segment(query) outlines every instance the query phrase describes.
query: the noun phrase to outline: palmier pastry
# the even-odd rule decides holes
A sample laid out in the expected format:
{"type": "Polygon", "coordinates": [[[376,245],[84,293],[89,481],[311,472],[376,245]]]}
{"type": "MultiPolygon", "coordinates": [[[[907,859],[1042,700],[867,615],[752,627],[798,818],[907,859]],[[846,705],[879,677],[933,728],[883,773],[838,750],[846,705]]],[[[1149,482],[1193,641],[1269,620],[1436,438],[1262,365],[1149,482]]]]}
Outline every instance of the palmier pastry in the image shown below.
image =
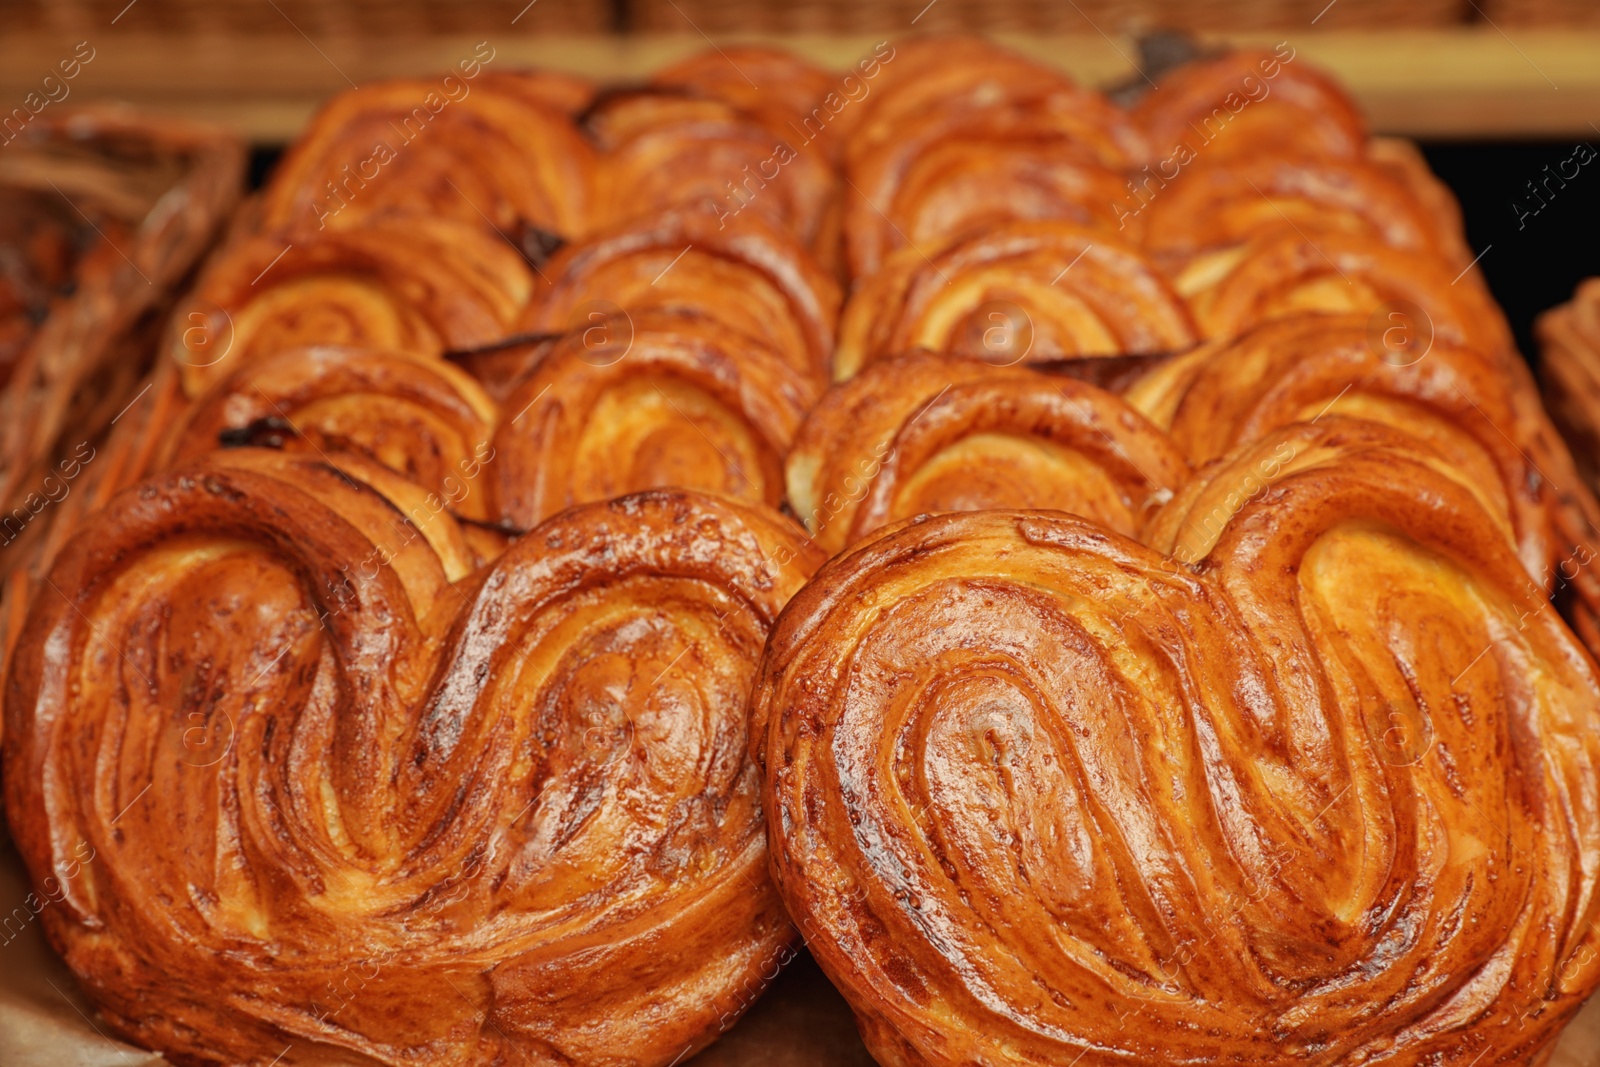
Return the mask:
{"type": "Polygon", "coordinates": [[[638,92],[613,95],[589,113],[585,123],[596,132],[604,151],[597,178],[595,217],[598,228],[610,228],[681,205],[711,212],[720,227],[737,224],[752,213],[810,245],[817,241],[836,191],[837,179],[824,154],[795,144],[792,134],[774,131],[723,101],[661,92],[638,92]]]}
{"type": "Polygon", "coordinates": [[[1529,455],[1534,445],[1507,435],[1519,433],[1519,415],[1505,376],[1493,359],[1437,340],[1427,351],[1386,350],[1382,335],[1360,316],[1307,313],[1268,322],[1227,343],[1208,346],[1157,369],[1129,390],[1127,399],[1170,433],[1172,441],[1198,469],[1242,447],[1279,435],[1287,425],[1338,414],[1383,423],[1416,439],[1445,459],[1453,476],[1478,497],[1480,503],[1517,547],[1530,573],[1543,574],[1560,550],[1552,534],[1548,510],[1551,493],[1529,455]]]}
{"type": "MultiPolygon", "coordinates": [[[[838,78],[783,49],[746,45],[705,50],[656,72],[649,81],[652,86],[725,101],[785,138],[796,138],[795,148],[815,140],[829,161],[836,159],[838,147],[835,137],[824,136],[828,121],[820,109],[830,91],[849,90],[838,78]]],[[[876,73],[875,62],[869,69],[876,73]]]]}
{"type": "Polygon", "coordinates": [[[734,336],[709,317],[685,312],[646,311],[601,320],[556,342],[504,404],[506,419],[494,437],[495,468],[503,519],[524,530],[575,504],[606,499],[644,489],[672,486],[711,491],[776,508],[784,498],[782,463],[802,418],[819,393],[816,383],[795,370],[776,352],[746,338],[734,336]]]}
{"type": "Polygon", "coordinates": [[[1186,295],[1201,333],[1208,338],[1233,338],[1258,322],[1304,311],[1350,312],[1371,316],[1379,330],[1393,327],[1518,362],[1505,318],[1480,286],[1457,275],[1435,255],[1390,248],[1368,237],[1327,232],[1314,234],[1270,231],[1228,254],[1199,261],[1176,280],[1177,288],[1186,295]]]}
{"type": "Polygon", "coordinates": [[[1136,534],[1148,514],[1188,477],[1188,465],[1164,434],[1114,394],[1073,379],[1049,376],[1021,367],[998,368],[958,357],[920,353],[875,362],[849,381],[835,386],[805,420],[787,461],[788,501],[819,546],[832,553],[886,525],[917,513],[992,508],[1050,508],[1087,516],[1127,535],[1136,534]]]}
{"type": "Polygon", "coordinates": [[[1545,402],[1567,438],[1575,443],[1574,454],[1590,486],[1600,486],[1600,278],[1582,281],[1570,302],[1545,312],[1536,320],[1535,331],[1541,347],[1545,402]]]}
{"type": "Polygon", "coordinates": [[[487,522],[496,517],[491,492],[477,484],[477,475],[494,454],[490,440],[499,415],[498,407],[467,373],[441,360],[402,352],[381,353],[362,349],[316,347],[286,350],[242,366],[198,400],[166,444],[160,467],[198,458],[221,447],[262,446],[309,452],[324,457],[362,455],[450,502],[450,510],[460,516],[487,522]]]}
{"type": "Polygon", "coordinates": [[[1360,157],[1366,144],[1366,125],[1357,107],[1332,79],[1296,59],[1295,50],[1284,43],[1272,51],[1241,51],[1182,65],[1164,76],[1136,105],[1132,114],[1148,145],[1153,169],[1201,156],[1216,162],[1269,151],[1286,156],[1360,157]]]}
{"type": "Polygon", "coordinates": [[[675,209],[565,248],[545,266],[537,295],[522,321],[524,330],[557,333],[590,328],[596,318],[621,311],[685,310],[712,318],[734,333],[776,350],[795,370],[821,383],[826,381],[840,299],[839,287],[793,237],[748,215],[736,226],[720,227],[715,216],[699,208],[675,209]]]}
{"type": "Polygon", "coordinates": [[[1136,156],[1143,150],[1134,129],[1102,95],[1079,87],[1061,71],[1037,64],[1018,54],[977,37],[930,37],[901,42],[874,53],[882,61],[869,93],[863,99],[844,108],[834,117],[834,129],[845,139],[847,160],[852,162],[881,145],[896,139],[912,120],[938,111],[990,107],[1015,102],[1050,100],[1061,111],[1076,109],[1098,120],[1103,130],[1110,131],[1124,152],[1136,156]]]}
{"type": "MultiPolygon", "coordinates": [[[[1403,181],[1382,167],[1357,159],[1291,156],[1266,151],[1218,163],[1202,158],[1172,181],[1149,184],[1126,214],[1143,249],[1158,260],[1180,269],[1198,256],[1231,250],[1264,233],[1298,232],[1314,239],[1322,232],[1357,234],[1405,251],[1436,254],[1442,241],[1437,219],[1403,181]]],[[[1455,267],[1467,266],[1470,254],[1455,267]]]]}
{"type": "Polygon", "coordinates": [[[818,961],[848,998],[878,1062],[936,1067],[975,1063],[1417,1064],[1543,1062],[1561,1028],[1600,981],[1595,856],[1600,839],[1600,680],[1558,615],[1524,599],[1526,572],[1473,493],[1436,470],[1416,441],[1373,423],[1333,417],[1294,428],[1295,458],[1276,464],[1272,438],[1219,466],[1171,503],[1184,540],[1148,548],[1084,519],[1045,512],[971,511],[910,521],[830,562],[790,605],[770,641],[752,701],[753,726],[764,738],[769,831],[778,886],[818,961]]]}
{"type": "Polygon", "coordinates": [[[869,360],[914,348],[971,355],[999,365],[1077,357],[1162,353],[1187,349],[1197,338],[1193,322],[1181,298],[1148,260],[1107,233],[1063,222],[1015,222],[990,229],[938,251],[903,248],[854,291],[842,317],[833,373],[840,380],[853,376],[869,360]]]}
{"type": "Polygon", "coordinates": [[[441,79],[406,79],[374,84],[338,95],[326,105],[284,158],[263,197],[260,225],[271,231],[312,233],[355,229],[388,214],[454,219],[464,224],[519,238],[525,229],[554,237],[574,237],[586,229],[596,155],[566,115],[537,101],[542,95],[533,83],[518,87],[506,77],[489,83],[454,72],[441,79]]]}
{"type": "Polygon", "coordinates": [[[909,119],[895,138],[862,152],[851,162],[844,205],[844,223],[850,273],[857,278],[877,271],[890,251],[908,245],[932,249],[989,225],[1023,219],[1058,219],[1116,229],[1116,208],[1126,195],[1118,170],[1127,161],[1109,126],[1113,122],[1076,105],[1049,98],[1043,101],[945,108],[909,119]]]}
{"type": "Polygon", "coordinates": [[[242,449],[163,476],[119,497],[53,569],[54,593],[38,600],[9,686],[5,786],[17,844],[37,878],[94,851],[40,919],[112,1030],[185,1064],[623,1062],[664,1067],[703,1046],[741,1009],[795,935],[768,878],[757,771],[748,756],[745,702],[768,627],[816,561],[796,531],[777,516],[701,495],[654,492],[568,512],[515,543],[490,569],[458,585],[422,538],[390,550],[392,506],[316,458],[242,449]]]}
{"type": "Polygon", "coordinates": [[[501,238],[449,220],[418,218],[377,221],[359,230],[329,233],[312,240],[260,236],[247,238],[222,253],[174,315],[166,348],[182,367],[185,388],[192,397],[242,364],[288,348],[325,344],[432,354],[493,341],[510,332],[533,292],[533,277],[523,257],[501,238]]]}

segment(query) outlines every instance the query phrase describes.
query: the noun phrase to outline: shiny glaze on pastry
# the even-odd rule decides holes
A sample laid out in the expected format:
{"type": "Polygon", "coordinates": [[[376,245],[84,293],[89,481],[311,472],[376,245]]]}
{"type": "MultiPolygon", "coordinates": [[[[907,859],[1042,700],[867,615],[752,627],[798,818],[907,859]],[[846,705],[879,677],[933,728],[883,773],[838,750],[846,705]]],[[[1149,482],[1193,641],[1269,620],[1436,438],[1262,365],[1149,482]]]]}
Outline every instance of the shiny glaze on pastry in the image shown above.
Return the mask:
{"type": "Polygon", "coordinates": [[[516,528],[528,528],[573,505],[657,487],[674,486],[709,491],[776,508],[783,500],[782,463],[802,418],[819,393],[816,384],[790,367],[778,353],[730,332],[709,316],[680,312],[646,311],[601,320],[556,342],[504,402],[504,420],[494,436],[495,468],[502,518],[516,528]]]}
{"type": "Polygon", "coordinates": [[[834,386],[806,418],[787,461],[788,501],[819,546],[833,553],[886,525],[918,513],[995,508],[1045,508],[1082,514],[1126,535],[1135,534],[1153,509],[1189,476],[1188,465],[1168,437],[1116,395],[1074,379],[1043,374],[1023,367],[992,368],[977,360],[916,352],[870,364],[859,376],[834,386]]]}
{"type": "Polygon", "coordinates": [[[222,251],[172,317],[166,344],[167,354],[181,365],[186,392],[193,397],[240,365],[283,350],[308,345],[347,345],[431,355],[496,340],[511,331],[533,292],[533,275],[523,257],[503,239],[447,219],[407,218],[375,222],[361,229],[290,241],[274,234],[249,237],[222,251]]]}
{"type": "Polygon", "coordinates": [[[768,879],[757,773],[747,754],[745,700],[768,627],[817,562],[795,529],[769,513],[690,493],[648,493],[569,512],[518,541],[490,568],[463,581],[422,537],[400,538],[392,503],[319,459],[242,449],[160,477],[122,495],[73,544],[50,576],[59,591],[37,601],[10,685],[4,783],[16,841],[36,877],[56,873],[85,846],[95,854],[40,920],[97,1003],[104,1027],[186,1064],[629,1063],[665,1067],[704,1045],[745,1008],[795,934],[768,879]]]}
{"type": "Polygon", "coordinates": [[[1100,231],[1065,222],[1038,221],[1002,224],[940,250],[903,249],[893,254],[881,270],[856,286],[841,320],[834,372],[839,381],[853,376],[867,361],[915,348],[969,355],[997,365],[1065,358],[1182,351],[1198,339],[1185,303],[1154,265],[1135,249],[1100,231]]]}
{"type": "Polygon", "coordinates": [[[772,636],[751,706],[762,747],[777,885],[818,960],[851,1002],[875,1058],[902,1067],[989,1063],[1304,1063],[1317,1065],[1538,1062],[1600,979],[1595,856],[1600,848],[1600,687],[1593,662],[1541,597],[1527,598],[1525,570],[1491,517],[1415,440],[1372,423],[1335,417],[1287,428],[1197,479],[1158,516],[1150,548],[1080,518],[1045,512],[972,511],[908,521],[829,563],[790,605],[772,636]]]}

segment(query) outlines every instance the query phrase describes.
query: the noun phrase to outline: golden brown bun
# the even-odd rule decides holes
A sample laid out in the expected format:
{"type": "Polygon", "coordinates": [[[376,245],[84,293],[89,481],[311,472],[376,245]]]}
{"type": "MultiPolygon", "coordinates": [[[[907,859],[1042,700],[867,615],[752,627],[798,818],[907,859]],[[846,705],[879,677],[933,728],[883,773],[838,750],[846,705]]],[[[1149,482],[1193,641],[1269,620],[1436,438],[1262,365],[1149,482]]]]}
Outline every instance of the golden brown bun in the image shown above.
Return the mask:
{"type": "Polygon", "coordinates": [[[1360,111],[1336,82],[1311,66],[1285,43],[1272,50],[1231,52],[1217,58],[1184,64],[1164,76],[1138,103],[1132,113],[1147,142],[1152,162],[1174,158],[1185,145],[1192,153],[1216,161],[1268,151],[1287,156],[1325,156],[1354,158],[1363,154],[1367,130],[1360,111]]]}
{"type": "Polygon", "coordinates": [[[637,91],[612,95],[590,111],[585,121],[604,149],[597,174],[594,217],[597,230],[609,229],[680,206],[706,211],[722,226],[738,225],[754,214],[811,247],[822,235],[824,222],[836,195],[838,180],[824,153],[797,143],[792,133],[777,132],[724,101],[664,91],[637,91]]]}
{"type": "Polygon", "coordinates": [[[321,110],[284,158],[263,196],[261,224],[265,230],[308,235],[361,228],[387,215],[451,219],[476,228],[519,238],[525,228],[557,237],[574,237],[587,229],[596,155],[555,101],[572,102],[572,87],[559,82],[543,88],[539,82],[504,75],[489,79],[451,74],[443,78],[406,79],[372,84],[338,95],[321,110]]]}
{"type": "Polygon", "coordinates": [[[1484,290],[1430,252],[1407,252],[1357,234],[1268,231],[1229,253],[1194,261],[1175,282],[1187,299],[1202,334],[1208,338],[1234,338],[1259,322],[1307,311],[1346,312],[1369,316],[1380,331],[1391,326],[1420,338],[1415,344],[1425,349],[1428,338],[1481,351],[1510,363],[1519,362],[1505,318],[1484,290]]]}
{"type": "Polygon", "coordinates": [[[1143,254],[1102,231],[1064,222],[1037,221],[1002,224],[938,250],[902,249],[890,256],[881,270],[857,285],[841,319],[834,377],[847,380],[871,360],[916,348],[967,355],[998,365],[1082,357],[1161,353],[1184,350],[1198,340],[1192,318],[1179,294],[1143,254]]]}
{"type": "Polygon", "coordinates": [[[840,78],[782,49],[754,45],[730,46],[700,52],[654,73],[650,85],[723,101],[754,117],[780,138],[795,138],[795,148],[813,138],[830,162],[837,158],[837,140],[826,134],[827,122],[806,124],[829,92],[839,87],[840,78]]]}
{"type": "Polygon", "coordinates": [[[191,398],[241,365],[287,349],[313,345],[344,345],[431,355],[490,342],[510,332],[532,293],[533,277],[524,258],[499,237],[447,219],[393,218],[348,232],[330,232],[312,240],[262,236],[247,238],[222,251],[172,317],[166,344],[168,355],[182,366],[184,387],[191,398]]]}
{"type": "Polygon", "coordinates": [[[807,417],[787,461],[788,501],[821,548],[834,553],[887,524],[924,512],[994,508],[1045,508],[1082,514],[1124,534],[1134,535],[1152,510],[1188,477],[1188,465],[1164,434],[1116,395],[1082,382],[1018,367],[998,368],[960,357],[915,353],[873,363],[857,377],[833,387],[807,417]]]}
{"type": "Polygon", "coordinates": [[[818,385],[791,368],[778,353],[730,332],[709,316],[682,312],[644,311],[602,320],[557,341],[504,403],[505,421],[494,436],[495,468],[502,518],[524,530],[573,505],[667,485],[702,490],[777,508],[783,500],[782,463],[806,409],[816,400],[818,385]]]}
{"type": "Polygon", "coordinates": [[[257,446],[312,453],[330,461],[350,453],[363,456],[450,502],[451,512],[484,522],[496,517],[492,494],[475,479],[480,468],[494,456],[490,439],[499,418],[498,407],[468,374],[438,359],[413,354],[328,347],[287,350],[242,366],[199,399],[166,444],[157,467],[195,460],[222,447],[257,446]]]}
{"type": "Polygon", "coordinates": [[[99,1008],[104,1027],[185,1064],[428,1063],[458,1065],[625,1062],[663,1067],[706,1044],[745,1007],[795,935],[768,879],[757,771],[748,757],[745,700],[768,628],[817,562],[796,530],[774,515],[694,493],[651,493],[571,511],[518,541],[488,570],[457,586],[429,540],[400,538],[392,503],[314,457],[241,449],[158,478],[120,497],[71,547],[50,576],[59,593],[37,601],[9,688],[5,786],[15,839],[35,877],[59,879],[60,896],[40,920],[99,1008]]]}
{"type": "Polygon", "coordinates": [[[555,333],[588,329],[599,318],[622,311],[683,310],[711,317],[735,336],[741,335],[776,350],[796,371],[821,383],[827,381],[840,297],[838,286],[795,238],[747,214],[735,226],[719,227],[715,216],[701,209],[678,208],[563,248],[543,269],[539,289],[521,324],[526,331],[555,333]]]}
{"type": "Polygon", "coordinates": [[[1011,220],[1056,219],[1115,229],[1116,207],[1126,196],[1120,169],[1125,162],[1111,131],[1118,119],[1102,99],[1098,109],[1083,107],[1084,93],[1002,104],[952,106],[909,118],[895,138],[856,154],[846,175],[844,222],[850,273],[857,278],[877,272],[890,252],[909,245],[931,252],[959,237],[1011,220]]]}
{"type": "Polygon", "coordinates": [[[878,1062],[919,1067],[980,1063],[1319,1063],[1538,1062],[1600,979],[1594,856],[1600,843],[1600,780],[1600,686],[1593,663],[1541,597],[1527,597],[1524,567],[1472,493],[1437,469],[1414,439],[1376,424],[1334,417],[1285,430],[1293,458],[1277,460],[1274,437],[1215,469],[1168,505],[1168,535],[1150,549],[1076,516],[1000,511],[948,514],[904,523],[829,563],[791,603],[771,638],[752,700],[753,726],[763,743],[774,876],[821,966],[847,995],[878,1062]]]}

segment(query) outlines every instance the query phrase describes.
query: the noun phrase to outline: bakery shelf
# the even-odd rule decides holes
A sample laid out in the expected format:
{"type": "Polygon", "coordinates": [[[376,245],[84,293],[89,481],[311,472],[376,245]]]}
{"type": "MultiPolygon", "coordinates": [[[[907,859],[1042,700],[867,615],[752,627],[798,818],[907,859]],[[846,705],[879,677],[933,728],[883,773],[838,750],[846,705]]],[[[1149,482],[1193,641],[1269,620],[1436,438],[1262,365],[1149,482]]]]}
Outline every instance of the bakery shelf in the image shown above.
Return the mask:
{"type": "MultiPolygon", "coordinates": [[[[94,41],[98,54],[73,87],[73,99],[120,99],[168,113],[227,124],[260,143],[285,142],[297,133],[321,99],[371,79],[442,71],[487,38],[502,66],[540,66],[582,73],[603,81],[625,80],[704,48],[708,39],[698,34],[615,36],[528,35],[515,28],[471,35],[318,38],[289,33],[248,37],[156,35],[108,26],[94,41]]],[[[1600,31],[1485,28],[1371,32],[1284,31],[1206,38],[1240,45],[1289,41],[1302,56],[1328,69],[1347,85],[1381,132],[1431,138],[1600,137],[1600,31]]],[[[1087,83],[1107,83],[1134,76],[1134,41],[1100,34],[1040,35],[996,33],[994,38],[1038,58],[1059,64],[1087,83]]],[[[44,76],[57,52],[66,55],[88,30],[27,30],[0,37],[0,99],[20,103],[44,76]]],[[[743,35],[718,40],[777,41],[818,62],[841,67],[870,49],[879,37],[799,35],[779,38],[743,35]]]]}

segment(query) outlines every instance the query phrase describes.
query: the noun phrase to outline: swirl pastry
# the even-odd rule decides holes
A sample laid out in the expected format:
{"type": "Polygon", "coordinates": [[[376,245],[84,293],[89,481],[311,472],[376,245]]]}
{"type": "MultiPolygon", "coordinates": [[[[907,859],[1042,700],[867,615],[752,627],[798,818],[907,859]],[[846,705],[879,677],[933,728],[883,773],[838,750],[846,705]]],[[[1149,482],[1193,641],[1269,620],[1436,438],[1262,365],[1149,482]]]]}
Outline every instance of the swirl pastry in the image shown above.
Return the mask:
{"type": "Polygon", "coordinates": [[[1355,234],[1407,252],[1434,254],[1444,244],[1437,219],[1402,179],[1380,166],[1357,159],[1288,156],[1275,152],[1263,152],[1218,163],[1202,159],[1172,182],[1150,190],[1149,199],[1127,214],[1137,241],[1150,256],[1180,268],[1206,253],[1226,253],[1263,234],[1301,233],[1315,239],[1323,232],[1355,234]]]}
{"type": "Polygon", "coordinates": [[[239,365],[285,349],[319,344],[353,346],[430,355],[496,340],[510,331],[533,293],[533,277],[523,257],[502,239],[450,220],[418,218],[377,221],[361,229],[329,233],[311,241],[265,235],[247,238],[222,253],[174,315],[167,345],[169,355],[182,366],[185,388],[192,397],[239,365]]]}
{"type": "Polygon", "coordinates": [[[809,245],[817,241],[836,191],[837,179],[824,153],[795,145],[792,134],[774,131],[723,101],[660,91],[638,91],[610,96],[590,111],[585,121],[604,149],[597,176],[595,216],[597,228],[611,228],[679,206],[709,211],[720,227],[739,224],[753,214],[809,245]]]}
{"type": "Polygon", "coordinates": [[[1281,43],[1275,51],[1240,51],[1182,65],[1163,77],[1161,83],[1143,96],[1133,110],[1133,118],[1147,142],[1152,166],[1159,171],[1201,156],[1215,163],[1267,151],[1286,157],[1361,157],[1368,133],[1360,111],[1332,79],[1295,58],[1295,50],[1281,43]]]}
{"type": "Polygon", "coordinates": [[[1078,94],[1000,105],[957,105],[910,118],[895,138],[858,153],[851,163],[843,217],[850,274],[859,278],[879,270],[887,253],[905,246],[936,248],[984,227],[1013,220],[1056,219],[1116,229],[1116,207],[1126,196],[1119,170],[1127,161],[1114,132],[1119,121],[1111,105],[1099,96],[1078,94]]]}
{"type": "Polygon", "coordinates": [[[36,877],[56,872],[84,846],[96,855],[40,918],[112,1029],[181,1063],[624,1063],[664,1067],[711,1040],[795,936],[768,878],[757,773],[748,756],[745,702],[768,627],[816,561],[795,530],[767,513],[688,493],[645,494],[569,512],[516,543],[490,569],[459,585],[421,538],[389,552],[391,505],[314,458],[244,449],[162,477],[118,498],[53,569],[58,594],[37,601],[8,694],[5,788],[19,847],[36,877]]]}
{"type": "Polygon", "coordinates": [[[1045,375],[1023,367],[995,368],[971,359],[917,352],[873,363],[857,376],[832,388],[806,418],[786,463],[789,502],[819,546],[832,553],[897,520],[925,512],[1006,508],[1048,508],[1082,514],[1126,535],[1134,535],[1153,509],[1188,477],[1188,465],[1166,436],[1116,395],[1077,380],[1045,375]]]}
{"type": "Polygon", "coordinates": [[[539,334],[588,329],[600,317],[621,311],[682,310],[710,317],[734,334],[774,349],[798,372],[820,383],[827,381],[840,299],[839,287],[794,238],[750,215],[733,227],[719,227],[715,216],[699,209],[675,209],[563,248],[544,269],[538,292],[522,320],[522,328],[539,334]]]}
{"type": "Polygon", "coordinates": [[[505,402],[506,420],[494,435],[495,468],[503,519],[525,529],[572,505],[668,485],[703,490],[777,508],[784,496],[782,462],[803,416],[819,392],[814,381],[798,373],[777,353],[745,338],[733,337],[712,318],[685,312],[649,311],[602,321],[558,340],[505,402]]]}
{"type": "Polygon", "coordinates": [[[1229,339],[1259,322],[1304,311],[1350,312],[1370,316],[1378,326],[1391,322],[1417,335],[1423,351],[1431,338],[1520,362],[1503,316],[1480,286],[1460,279],[1436,255],[1391,248],[1368,237],[1336,233],[1267,232],[1229,254],[1199,260],[1175,280],[1177,289],[1185,295],[1203,337],[1229,339]]]}
{"type": "Polygon", "coordinates": [[[1600,485],[1600,279],[1588,279],[1578,286],[1571,301],[1539,316],[1534,329],[1542,352],[1541,371],[1544,382],[1544,398],[1553,417],[1569,440],[1575,443],[1574,453],[1590,486],[1600,485]]]}
{"type": "Polygon", "coordinates": [[[475,482],[479,469],[494,454],[490,443],[499,408],[467,373],[440,360],[403,352],[382,353],[359,349],[314,347],[287,350],[240,367],[198,400],[164,446],[161,467],[195,459],[221,447],[264,446],[313,453],[324,458],[357,454],[397,473],[424,490],[450,502],[450,511],[460,516],[485,522],[496,518],[492,495],[475,482]]]}
{"type": "Polygon", "coordinates": [[[373,84],[341,94],[326,105],[283,159],[261,201],[261,225],[269,231],[311,234],[356,229],[388,214],[453,219],[466,225],[510,235],[529,229],[554,237],[572,237],[585,231],[596,155],[567,116],[542,100],[566,96],[559,84],[543,91],[538,83],[504,77],[487,82],[453,73],[442,79],[406,79],[373,84]]]}
{"type": "Polygon", "coordinates": [[[649,81],[652,86],[725,102],[758,120],[771,131],[807,143],[815,139],[830,162],[837,159],[837,139],[826,135],[827,119],[818,111],[828,93],[838,87],[834,76],[785,50],[753,45],[708,49],[656,72],[649,81]]]}
{"type": "Polygon", "coordinates": [[[892,255],[882,270],[856,287],[842,317],[833,373],[841,380],[851,377],[868,361],[916,347],[973,356],[998,365],[1079,357],[1163,353],[1185,349],[1196,341],[1195,326],[1183,301],[1148,259],[1106,233],[1063,222],[1015,222],[996,227],[937,251],[906,248],[892,255]]]}
{"type": "Polygon", "coordinates": [[[1319,1065],[1542,1062],[1561,1028],[1600,981],[1595,870],[1589,860],[1600,846],[1600,680],[1556,613],[1524,600],[1525,571],[1475,496],[1424,458],[1426,448],[1380,425],[1335,417],[1290,431],[1295,453],[1271,466],[1280,442],[1270,439],[1220,465],[1168,506],[1193,537],[1148,548],[1077,517],[1037,512],[962,512],[905,523],[828,564],[791,604],[771,638],[752,700],[753,728],[762,731],[774,877],[818,961],[850,1000],[878,1062],[909,1065],[1199,1063],[1319,1065]]]}

